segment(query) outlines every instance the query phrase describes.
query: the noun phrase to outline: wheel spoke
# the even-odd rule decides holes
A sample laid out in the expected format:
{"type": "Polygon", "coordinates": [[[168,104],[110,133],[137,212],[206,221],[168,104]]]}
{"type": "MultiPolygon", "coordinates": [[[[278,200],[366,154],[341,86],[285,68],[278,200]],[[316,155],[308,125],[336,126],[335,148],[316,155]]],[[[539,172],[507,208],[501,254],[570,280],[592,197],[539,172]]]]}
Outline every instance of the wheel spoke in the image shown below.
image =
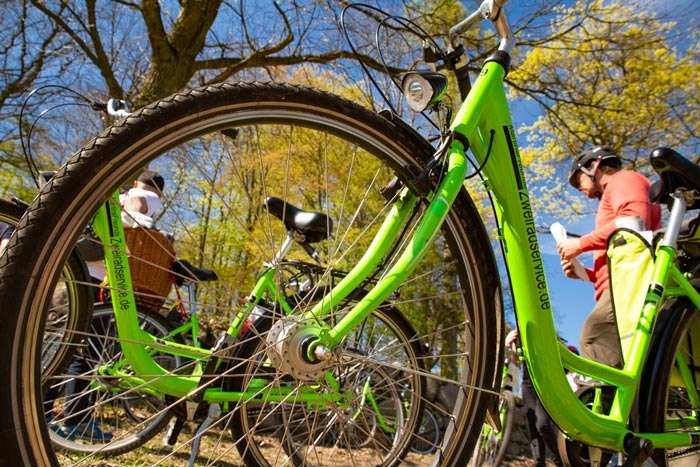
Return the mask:
{"type": "Polygon", "coordinates": [[[142,109],[85,147],[54,180],[32,211],[23,236],[46,247],[16,246],[6,273],[15,279],[0,282],[0,297],[9,298],[22,344],[17,346],[15,413],[23,421],[18,436],[35,439],[30,455],[36,459],[57,459],[60,464],[90,462],[91,456],[121,453],[146,465],[189,457],[199,427],[211,422],[198,439],[197,463],[224,465],[331,465],[466,464],[476,439],[474,419],[482,416],[496,384],[494,355],[502,319],[497,271],[486,232],[466,192],[460,194],[424,260],[400,288],[367,316],[321,362],[310,356],[301,339],[317,338],[350,312],[388,271],[407,247],[428,202],[420,199],[395,240],[385,242],[388,253],[345,298],[335,288],[362,257],[403,190],[381,191],[396,180],[404,186],[412,184],[435,149],[412,131],[352,103],[315,90],[275,84],[225,84],[185,93],[142,109]],[[84,328],[70,320],[89,308],[71,302],[73,290],[117,302],[129,291],[79,275],[72,275],[63,259],[75,250],[78,237],[101,250],[112,247],[95,238],[91,229],[95,214],[111,194],[128,184],[146,167],[165,177],[163,209],[152,218],[160,232],[145,229],[143,237],[173,247],[162,263],[127,241],[127,253],[136,298],[163,327],[150,327],[142,315],[142,330],[160,338],[195,312],[200,329],[195,339],[187,330],[180,340],[210,348],[253,298],[257,303],[231,347],[216,353],[220,361],[213,375],[207,375],[203,402],[193,403],[191,395],[176,391],[174,381],[195,385],[208,359],[169,354],[137,331],[126,341],[112,319],[90,311],[84,328]],[[65,393],[76,380],[83,383],[88,404],[79,411],[96,422],[103,440],[63,437],[53,429],[71,420],[65,410],[82,398],[65,393]],[[218,274],[218,280],[196,282],[190,295],[178,296],[168,282],[161,292],[148,287],[166,277],[176,257],[218,274]],[[164,374],[133,375],[132,344],[151,352],[164,374]],[[172,416],[184,421],[175,445],[163,452],[161,431],[172,416]],[[286,217],[280,219],[264,205],[270,196],[287,203],[286,217]],[[303,318],[323,297],[334,301],[326,315],[303,318]],[[35,418],[37,393],[44,397],[49,424],[35,418]],[[42,389],[34,380],[34,361],[43,348],[42,389]],[[272,268],[272,285],[254,290],[265,268],[272,268]],[[85,363],[75,377],[67,368],[75,356],[85,363]],[[214,421],[208,419],[214,398],[223,412],[214,421]],[[280,259],[279,248],[292,237],[292,248],[280,259]],[[53,300],[53,289],[68,293],[68,301],[53,300]],[[58,393],[53,399],[45,394],[47,387],[58,393]]]}

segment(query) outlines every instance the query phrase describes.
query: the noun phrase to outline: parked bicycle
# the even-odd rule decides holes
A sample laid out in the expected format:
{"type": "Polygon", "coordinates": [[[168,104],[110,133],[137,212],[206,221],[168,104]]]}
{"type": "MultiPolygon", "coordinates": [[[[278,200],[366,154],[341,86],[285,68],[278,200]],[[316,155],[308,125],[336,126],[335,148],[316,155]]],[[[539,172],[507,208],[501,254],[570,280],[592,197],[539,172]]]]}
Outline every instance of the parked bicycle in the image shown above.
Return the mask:
{"type": "MultiPolygon", "coordinates": [[[[114,454],[125,452],[141,445],[159,433],[171,417],[167,411],[156,410],[153,416],[146,414],[154,408],[162,407],[153,393],[148,391],[135,391],[131,388],[118,388],[110,378],[114,374],[105,374],[105,367],[122,372],[127,370],[116,339],[115,323],[111,303],[103,302],[92,303],[95,278],[91,278],[80,249],[74,249],[62,275],[72,279],[63,281],[55,288],[43,343],[42,362],[44,409],[52,441],[56,447],[64,450],[87,453],[114,454]],[[80,356],[66,350],[71,347],[81,348],[80,356]],[[113,433],[130,433],[113,440],[113,433]],[[97,413],[92,407],[102,408],[97,413]],[[62,361],[57,360],[60,353],[62,361]]],[[[182,336],[170,331],[174,326],[156,312],[145,308],[138,308],[137,313],[142,328],[152,334],[184,343],[182,336]]],[[[19,200],[0,200],[0,234],[14,230],[27,206],[19,200]]],[[[182,366],[180,357],[159,356],[162,365],[168,360],[171,368],[182,366]]]]}
{"type": "MultiPolygon", "coordinates": [[[[493,198],[510,278],[522,350],[534,386],[549,414],[568,436],[598,448],[626,453],[628,462],[641,463],[650,454],[658,465],[697,454],[698,398],[693,358],[700,296],[689,281],[699,265],[694,233],[679,230],[686,210],[696,208],[700,169],[670,149],[654,150],[651,161],[663,179],[662,199],[672,205],[668,228],[659,241],[649,280],[636,280],[644,299],[633,340],[633,351],[621,371],[574,355],[557,341],[530,202],[503,86],[514,42],[503,3],[486,0],[477,11],[452,29],[453,43],[449,53],[432,47],[429,55],[456,72],[465,101],[453,118],[443,118],[436,149],[393,113],[376,114],[353,103],[313,89],[281,84],[223,84],[189,91],[154,103],[117,123],[71,158],[29,207],[0,262],[0,300],[9,312],[0,333],[0,372],[8,381],[0,389],[0,434],[4,458],[13,465],[39,465],[70,461],[54,452],[41,406],[41,373],[37,363],[51,290],[82,231],[91,225],[104,249],[120,346],[132,372],[120,379],[138,378],[150,390],[167,395],[185,409],[189,421],[206,414],[191,445],[202,439],[196,459],[214,464],[230,456],[247,465],[397,465],[407,460],[434,465],[466,465],[501,385],[503,322],[498,271],[484,224],[463,185],[471,159],[493,198]],[[232,318],[229,327],[211,350],[171,343],[151,335],[139,327],[117,195],[119,187],[147,165],[176,180],[180,196],[164,224],[182,228],[181,252],[189,248],[223,279],[216,287],[198,287],[197,302],[232,318]],[[323,279],[338,271],[348,271],[338,283],[320,282],[309,300],[291,301],[286,292],[281,256],[311,245],[324,257],[323,279]],[[426,380],[455,387],[455,401],[439,447],[429,454],[409,452],[424,415],[426,380]],[[485,19],[493,21],[501,43],[470,88],[457,35],[485,19]],[[565,377],[564,368],[604,383],[614,394],[610,407],[597,414],[575,396],[565,377]],[[203,361],[202,373],[169,371],[149,351],[203,361]],[[276,217],[261,205],[270,195],[283,200],[276,217]],[[262,274],[251,274],[252,265],[268,264],[262,274]]],[[[405,96],[415,109],[445,109],[438,104],[447,81],[440,74],[413,72],[402,79],[405,96]]],[[[142,463],[158,463],[164,456],[140,449],[142,463]]]]}

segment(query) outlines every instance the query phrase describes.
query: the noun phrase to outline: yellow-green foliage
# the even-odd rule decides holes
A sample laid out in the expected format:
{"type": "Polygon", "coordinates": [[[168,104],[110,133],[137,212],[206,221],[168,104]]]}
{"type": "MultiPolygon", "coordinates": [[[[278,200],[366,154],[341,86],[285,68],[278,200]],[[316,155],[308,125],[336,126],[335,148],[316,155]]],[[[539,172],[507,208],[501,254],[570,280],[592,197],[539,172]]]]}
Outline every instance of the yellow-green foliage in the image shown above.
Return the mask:
{"type": "Polygon", "coordinates": [[[36,187],[29,177],[25,162],[20,148],[15,144],[10,141],[0,142],[0,197],[9,198],[15,197],[26,201],[30,201],[36,193],[36,187]]]}
{"type": "Polygon", "coordinates": [[[561,173],[554,170],[568,167],[572,157],[585,146],[604,144],[613,148],[633,167],[648,171],[648,155],[654,147],[668,146],[680,149],[697,149],[700,126],[700,107],[698,99],[698,80],[700,64],[697,59],[698,43],[686,50],[671,47],[669,37],[678,31],[673,23],[654,20],[643,13],[625,7],[619,3],[581,1],[568,8],[561,8],[556,11],[557,19],[551,23],[561,35],[542,46],[531,49],[508,76],[516,85],[538,93],[544,112],[531,126],[521,129],[527,136],[527,143],[522,145],[521,153],[535,181],[542,184],[538,194],[541,202],[551,207],[563,205],[549,202],[572,192],[561,173]]]}

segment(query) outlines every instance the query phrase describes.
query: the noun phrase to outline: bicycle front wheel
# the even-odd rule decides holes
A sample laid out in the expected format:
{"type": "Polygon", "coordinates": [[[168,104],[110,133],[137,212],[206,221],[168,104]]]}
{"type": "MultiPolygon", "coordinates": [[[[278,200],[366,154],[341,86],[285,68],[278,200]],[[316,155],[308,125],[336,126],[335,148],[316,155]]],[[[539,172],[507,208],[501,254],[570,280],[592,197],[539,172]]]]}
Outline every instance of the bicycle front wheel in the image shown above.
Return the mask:
{"type": "MultiPolygon", "coordinates": [[[[302,209],[326,214],[333,235],[311,239],[330,270],[350,270],[364,253],[386,215],[387,203],[382,190],[395,177],[410,186],[435,149],[401,121],[381,116],[351,102],[316,90],[281,84],[223,84],[176,95],[150,105],[118,123],[77,153],[43,190],[20,226],[23,241],[10,242],[0,278],[0,302],[7,304],[11,318],[1,339],[2,375],[10,375],[11,385],[1,393],[3,420],[14,420],[13,429],[0,429],[3,445],[9,445],[16,465],[57,463],[43,418],[36,409],[41,396],[35,362],[49,298],[45,290],[56,280],[69,251],[110,194],[131,182],[145,166],[165,176],[166,210],[156,219],[161,229],[175,234],[177,256],[195,259],[198,267],[217,270],[220,281],[197,284],[196,300],[202,321],[210,323],[212,329],[226,329],[242,297],[249,295],[258,278],[254,273],[263,264],[281,267],[276,255],[287,236],[286,222],[276,218],[262,207],[267,197],[275,196],[302,209]]],[[[472,201],[463,190],[424,260],[391,300],[416,330],[410,344],[426,349],[419,365],[408,369],[415,377],[455,388],[453,404],[437,416],[448,421],[438,449],[420,459],[423,464],[464,465],[470,455],[492,393],[497,384],[498,351],[503,332],[498,275],[488,236],[472,201]]],[[[228,455],[240,463],[230,432],[221,427],[239,418],[237,400],[222,405],[223,416],[205,432],[196,459],[216,463],[228,455]]],[[[411,432],[397,440],[401,448],[377,457],[382,465],[396,465],[408,450],[411,432]]],[[[396,365],[371,353],[362,358],[375,375],[390,375],[396,365]]],[[[393,251],[399,251],[427,203],[420,201],[393,251]]],[[[163,460],[156,450],[143,449],[138,460],[146,466],[163,460]]],[[[378,278],[396,262],[391,253],[371,275],[378,278]]],[[[290,379],[298,375],[293,362],[281,362],[290,379]]],[[[338,443],[339,452],[348,454],[357,442],[338,443]]],[[[298,247],[289,254],[292,260],[306,254],[298,247]]],[[[319,402],[329,397],[317,385],[319,402]]],[[[283,270],[278,271],[279,285],[284,282],[283,270]]],[[[211,381],[211,387],[223,386],[225,382],[211,381]]],[[[269,457],[263,464],[283,462],[269,457]]]]}
{"type": "MultiPolygon", "coordinates": [[[[652,433],[669,432],[681,432],[696,433],[700,424],[700,406],[697,402],[700,377],[697,360],[700,353],[700,317],[696,308],[686,299],[673,300],[660,315],[654,330],[653,339],[649,354],[655,358],[647,360],[640,385],[638,416],[639,431],[652,433]]],[[[700,448],[689,447],[670,450],[656,449],[652,457],[657,466],[679,466],[698,465],[700,461],[700,448]]]]}

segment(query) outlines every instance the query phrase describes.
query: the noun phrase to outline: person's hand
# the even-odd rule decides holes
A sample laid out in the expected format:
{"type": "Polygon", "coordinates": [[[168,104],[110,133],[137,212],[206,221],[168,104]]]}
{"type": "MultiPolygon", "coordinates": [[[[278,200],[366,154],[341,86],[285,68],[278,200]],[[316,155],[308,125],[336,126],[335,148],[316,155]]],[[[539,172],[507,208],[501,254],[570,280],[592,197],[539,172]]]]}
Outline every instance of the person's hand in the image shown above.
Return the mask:
{"type": "Polygon", "coordinates": [[[518,330],[516,329],[512,329],[507,335],[505,339],[505,347],[513,350],[517,350],[516,347],[516,341],[518,337],[518,330]]]}
{"type": "Polygon", "coordinates": [[[582,250],[579,238],[570,238],[560,241],[557,245],[557,249],[562,259],[570,260],[581,254],[582,250]]]}
{"type": "Polygon", "coordinates": [[[510,361],[516,365],[519,365],[520,362],[517,347],[517,343],[518,333],[517,329],[513,329],[515,330],[510,331],[505,340],[506,352],[508,357],[510,361]]]}
{"type": "Polygon", "coordinates": [[[561,266],[564,273],[566,277],[571,278],[578,278],[574,270],[574,267],[572,261],[568,259],[562,259],[561,262],[561,266]]]}

